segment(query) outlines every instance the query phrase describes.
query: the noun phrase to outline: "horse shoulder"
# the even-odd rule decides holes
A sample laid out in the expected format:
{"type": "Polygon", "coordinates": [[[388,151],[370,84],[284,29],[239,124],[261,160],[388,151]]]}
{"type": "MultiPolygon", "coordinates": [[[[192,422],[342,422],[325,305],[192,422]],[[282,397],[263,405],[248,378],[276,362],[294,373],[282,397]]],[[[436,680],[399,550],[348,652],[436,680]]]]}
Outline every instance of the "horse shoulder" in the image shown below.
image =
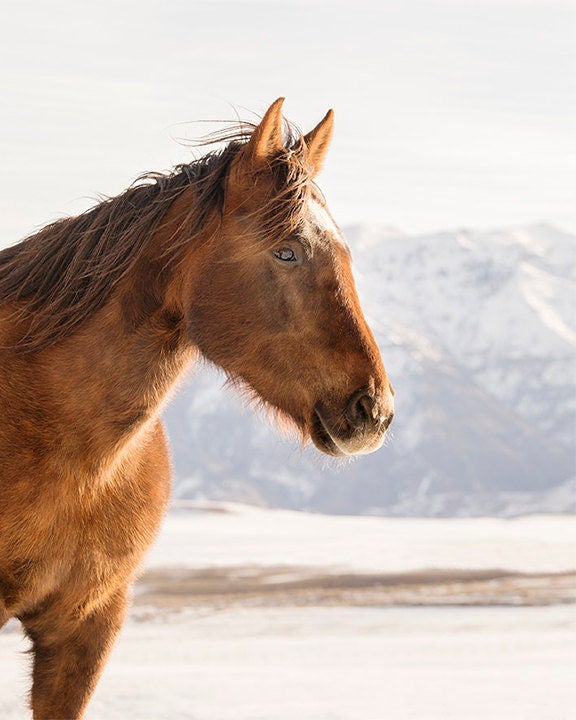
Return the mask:
{"type": "Polygon", "coordinates": [[[131,454],[117,471],[117,477],[111,479],[98,495],[96,502],[84,510],[82,523],[86,529],[75,557],[71,575],[75,582],[62,587],[62,612],[74,606],[75,613],[88,613],[101,606],[117,591],[132,581],[157,534],[168,503],[170,488],[171,467],[165,433],[161,422],[156,420],[147,439],[132,450],[131,454]],[[79,577],[83,586],[78,587],[79,577]]]}
{"type": "MultiPolygon", "coordinates": [[[[77,492],[72,492],[71,479],[38,484],[41,497],[27,505],[12,503],[12,513],[0,513],[6,530],[5,543],[0,536],[0,594],[13,613],[36,605],[50,595],[55,609],[62,613],[86,613],[101,605],[120,587],[124,587],[132,580],[157,533],[168,503],[170,489],[171,467],[165,433],[160,420],[154,419],[145,433],[135,439],[123,461],[103,477],[85,478],[77,486],[77,492]]],[[[23,479],[11,487],[13,497],[28,495],[33,483],[23,479]]]]}

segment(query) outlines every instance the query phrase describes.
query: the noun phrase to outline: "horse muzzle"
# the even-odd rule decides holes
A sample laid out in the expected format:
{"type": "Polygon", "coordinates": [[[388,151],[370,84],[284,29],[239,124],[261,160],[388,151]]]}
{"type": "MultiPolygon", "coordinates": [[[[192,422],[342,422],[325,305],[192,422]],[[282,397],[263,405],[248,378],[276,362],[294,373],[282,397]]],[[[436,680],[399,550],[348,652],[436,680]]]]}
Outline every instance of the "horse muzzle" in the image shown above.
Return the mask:
{"type": "Polygon", "coordinates": [[[321,401],[314,406],[310,426],[310,435],[316,447],[324,453],[335,456],[347,456],[371,453],[381,447],[387,430],[392,422],[394,405],[391,392],[374,394],[367,390],[362,389],[353,393],[341,407],[331,406],[321,401]]]}

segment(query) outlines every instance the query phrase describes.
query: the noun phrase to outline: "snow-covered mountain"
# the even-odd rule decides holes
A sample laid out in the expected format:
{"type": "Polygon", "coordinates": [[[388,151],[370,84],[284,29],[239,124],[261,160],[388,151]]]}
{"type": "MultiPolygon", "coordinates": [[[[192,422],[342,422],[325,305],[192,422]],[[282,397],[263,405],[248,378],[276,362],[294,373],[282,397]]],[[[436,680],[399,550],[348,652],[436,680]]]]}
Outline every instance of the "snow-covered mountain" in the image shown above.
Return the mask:
{"type": "Polygon", "coordinates": [[[574,510],[576,415],[576,237],[549,225],[480,232],[466,230],[409,237],[382,227],[361,225],[348,228],[345,233],[353,252],[355,273],[364,310],[376,336],[396,394],[396,411],[391,442],[379,452],[344,465],[327,460],[313,449],[301,450],[297,440],[283,438],[223,385],[223,376],[204,368],[170,405],[166,414],[176,469],[175,496],[230,500],[331,513],[413,515],[513,514],[521,512],[574,510]]]}

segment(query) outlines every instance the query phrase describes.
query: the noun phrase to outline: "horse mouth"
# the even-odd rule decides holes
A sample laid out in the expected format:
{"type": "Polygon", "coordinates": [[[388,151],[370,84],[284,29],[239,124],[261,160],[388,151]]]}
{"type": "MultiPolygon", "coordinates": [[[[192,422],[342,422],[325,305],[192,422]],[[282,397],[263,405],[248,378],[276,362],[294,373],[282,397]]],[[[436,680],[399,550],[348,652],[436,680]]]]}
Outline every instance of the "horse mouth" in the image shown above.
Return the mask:
{"type": "Polygon", "coordinates": [[[348,454],[341,450],[333,439],[324,422],[317,408],[314,408],[311,421],[310,434],[312,440],[314,444],[318,449],[326,454],[337,457],[342,457],[348,454]]]}
{"type": "Polygon", "coordinates": [[[340,419],[336,420],[331,412],[319,402],[313,408],[311,420],[309,424],[309,434],[316,448],[328,455],[339,457],[346,457],[369,454],[380,448],[383,443],[385,434],[391,420],[391,414],[384,422],[380,420],[358,429],[351,428],[349,423],[344,424],[340,419]]]}

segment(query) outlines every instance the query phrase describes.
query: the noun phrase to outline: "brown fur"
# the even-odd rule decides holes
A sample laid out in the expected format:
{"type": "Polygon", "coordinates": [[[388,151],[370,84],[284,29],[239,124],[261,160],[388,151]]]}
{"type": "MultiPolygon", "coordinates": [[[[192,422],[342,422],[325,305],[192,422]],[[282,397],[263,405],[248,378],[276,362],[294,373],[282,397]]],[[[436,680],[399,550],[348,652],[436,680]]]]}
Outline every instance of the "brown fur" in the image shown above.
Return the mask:
{"type": "Polygon", "coordinates": [[[334,230],[323,228],[311,219],[308,203],[311,197],[324,204],[311,179],[321,164],[331,132],[331,113],[311,134],[283,145],[281,101],[276,101],[249,138],[236,136],[224,151],[133,188],[78,217],[61,220],[0,255],[0,625],[11,616],[19,618],[32,641],[34,657],[32,704],[34,718],[78,718],[82,715],[124,616],[127,592],[143,556],[156,534],[169,496],[170,464],[159,412],[181,374],[195,358],[205,355],[329,454],[352,454],[378,448],[392,415],[391,390],[374,339],[362,315],[351,275],[348,251],[334,230]],[[302,264],[290,268],[271,251],[295,247],[302,264]]]}

